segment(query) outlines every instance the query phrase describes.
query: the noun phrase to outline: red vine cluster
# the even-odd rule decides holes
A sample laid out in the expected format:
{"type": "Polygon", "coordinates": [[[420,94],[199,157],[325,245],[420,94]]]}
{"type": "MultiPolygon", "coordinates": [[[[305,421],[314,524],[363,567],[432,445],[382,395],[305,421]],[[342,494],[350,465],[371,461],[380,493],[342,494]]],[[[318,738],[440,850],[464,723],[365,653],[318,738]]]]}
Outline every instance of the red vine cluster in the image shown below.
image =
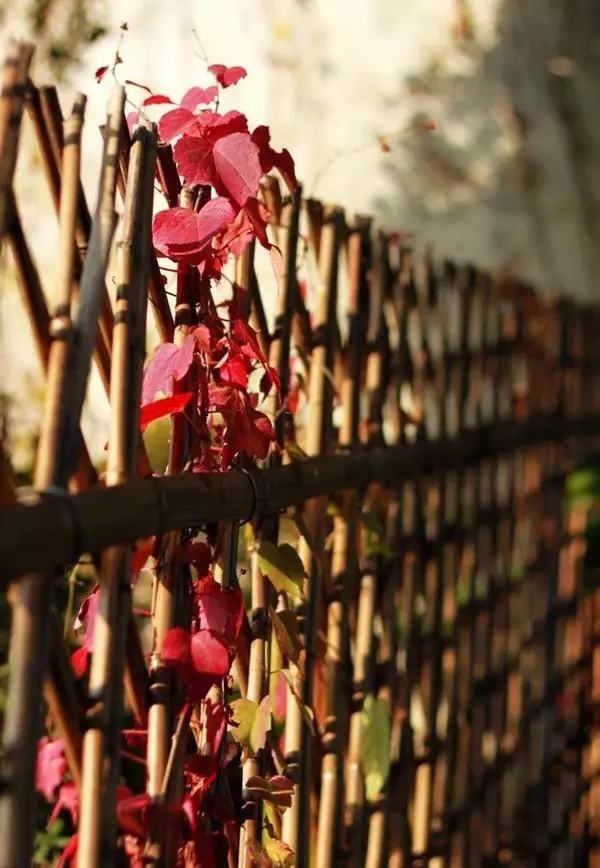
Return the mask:
{"type": "MultiPolygon", "coordinates": [[[[152,237],[157,254],[174,262],[177,276],[177,309],[188,312],[178,318],[175,342],[160,344],[145,369],[140,423],[142,430],[161,417],[185,414],[189,432],[185,467],[194,472],[227,471],[241,460],[266,459],[275,439],[272,420],[258,408],[268,394],[281,391],[277,373],[269,364],[253,329],[247,323],[245,292],[234,283],[226,300],[216,304],[210,287],[221,278],[229,257],[239,257],[254,239],[270,251],[267,233],[268,212],[257,196],[263,176],[277,168],[292,192],[296,186],[294,163],[288,151],[274,151],[266,125],[249,131],[247,119],[240,111],[218,112],[222,91],[247,76],[243,67],[208,66],[216,84],[189,89],[177,105],[166,95],[150,94],[127,120],[132,129],[152,105],[163,112],[157,124],[162,153],[157,176],[169,207],[155,214],[152,237]],[[177,167],[168,180],[163,167],[177,167]]],[[[176,557],[190,569],[193,607],[189,627],[170,629],[158,651],[161,663],[176,670],[183,694],[179,711],[192,731],[201,735],[204,750],[187,757],[184,767],[185,790],[181,799],[167,808],[179,834],[177,864],[207,868],[221,864],[224,825],[233,819],[210,792],[220,768],[232,758],[224,742],[228,724],[246,751],[264,747],[271,708],[252,709],[252,748],[246,735],[249,700],[240,700],[240,716],[211,690],[229,676],[245,606],[240,588],[223,588],[214,578],[212,567],[216,552],[209,539],[182,544],[176,557]],[[209,806],[221,822],[216,831],[203,821],[209,806]]],[[[62,741],[43,738],[39,744],[37,788],[53,806],[49,826],[61,815],[69,817],[76,830],[78,821],[78,793],[74,782],[69,779],[62,741]]],[[[131,866],[144,866],[147,841],[156,809],[150,796],[120,785],[117,794],[117,815],[125,852],[131,866]]],[[[98,596],[97,587],[82,603],[72,629],[82,634],[82,644],[71,657],[75,675],[85,681],[93,648],[98,596]]],[[[286,777],[276,776],[268,780],[256,779],[265,799],[276,811],[290,804],[292,785],[286,777]]],[[[256,865],[287,865],[294,854],[275,838],[265,849],[253,842],[256,865]]],[[[140,728],[123,732],[123,751],[143,762],[147,733],[140,728]]],[[[149,540],[133,553],[132,583],[154,549],[149,540]]],[[[64,846],[57,865],[76,865],[77,833],[64,846]]],[[[100,81],[106,67],[96,73],[100,81]]]]}

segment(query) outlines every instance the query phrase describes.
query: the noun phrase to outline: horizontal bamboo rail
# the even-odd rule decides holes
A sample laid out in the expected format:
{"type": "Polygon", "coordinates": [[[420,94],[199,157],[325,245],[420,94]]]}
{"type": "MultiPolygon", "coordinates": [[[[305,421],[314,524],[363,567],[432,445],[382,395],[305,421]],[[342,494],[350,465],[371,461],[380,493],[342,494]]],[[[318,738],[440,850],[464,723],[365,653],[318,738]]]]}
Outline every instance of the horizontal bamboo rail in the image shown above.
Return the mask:
{"type": "Polygon", "coordinates": [[[345,454],[321,456],[263,470],[198,475],[186,474],[134,481],[109,488],[98,488],[76,494],[64,495],[51,492],[23,492],[23,502],[0,511],[0,558],[3,565],[1,581],[7,581],[29,571],[60,569],[77,560],[81,554],[188,527],[200,526],[211,521],[232,521],[278,514],[282,510],[310,499],[351,489],[363,489],[371,483],[409,477],[430,471],[447,470],[546,441],[594,434],[598,429],[600,417],[594,416],[574,423],[548,416],[522,424],[508,422],[462,435],[458,438],[385,448],[357,449],[345,454]]]}

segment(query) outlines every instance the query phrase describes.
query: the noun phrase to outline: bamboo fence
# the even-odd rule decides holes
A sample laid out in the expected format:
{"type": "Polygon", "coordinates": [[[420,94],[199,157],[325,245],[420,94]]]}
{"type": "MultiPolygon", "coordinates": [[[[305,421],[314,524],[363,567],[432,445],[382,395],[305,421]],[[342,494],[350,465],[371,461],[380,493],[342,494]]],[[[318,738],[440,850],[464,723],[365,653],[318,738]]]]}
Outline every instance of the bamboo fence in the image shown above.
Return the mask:
{"type": "MultiPolygon", "coordinates": [[[[282,450],[267,461],[225,474],[186,473],[186,420],[173,416],[168,475],[153,474],[138,423],[148,309],[161,340],[182,341],[196,318],[189,285],[181,279],[173,308],[165,292],[149,235],[155,174],[168,189],[168,156],[149,127],[129,138],[123,118],[123,91],[113,93],[106,123],[97,209],[91,217],[79,178],[80,136],[86,99],[79,95],[65,120],[54,88],[37,89],[28,78],[31,48],[17,45],[5,66],[0,108],[0,239],[11,253],[47,385],[32,489],[17,491],[3,457],[0,524],[0,579],[11,608],[8,696],[3,722],[0,803],[0,867],[30,865],[38,803],[34,782],[36,749],[45,714],[63,741],[70,774],[79,794],[78,865],[117,865],[123,842],[115,808],[125,719],[147,730],[146,788],[154,804],[165,806],[181,797],[181,748],[190,720],[172,715],[173,675],[160,662],[161,639],[172,625],[185,625],[184,577],[175,553],[180,537],[217,523],[224,530],[216,573],[223,585],[236,584],[240,523],[249,522],[257,541],[278,542],[292,515],[303,529],[295,541],[305,572],[305,598],[299,606],[268,584],[255,551],[250,555],[250,609],[238,643],[232,686],[257,704],[271,691],[275,674],[286,665],[290,675],[282,741],[243,764],[242,776],[226,778],[239,822],[227,825],[228,865],[254,865],[251,844],[265,835],[263,805],[245,785],[256,774],[286,773],[297,786],[277,832],[293,850],[297,866],[471,866],[505,864],[575,866],[599,859],[598,719],[599,591],[584,569],[586,509],[564,502],[565,479],[600,442],[600,307],[544,298],[522,283],[413,253],[399,237],[376,232],[368,220],[299,196],[284,198],[274,178],[262,189],[283,261],[273,326],[269,327],[251,249],[236,264],[236,282],[247,290],[248,317],[287,395],[291,355],[302,361],[309,411],[293,417],[273,394],[266,400],[282,450]],[[13,185],[21,125],[26,115],[35,135],[59,222],[58,285],[52,309],[23,229],[13,185]],[[91,670],[85,690],[71,671],[53,594],[57,576],[91,554],[101,585],[91,670]],[[106,471],[100,483],[80,430],[81,413],[91,366],[97,366],[112,407],[106,471]],[[154,581],[150,661],[133,614],[129,575],[133,543],[152,536],[162,554],[154,581]],[[303,654],[295,655],[280,640],[273,621],[297,617],[303,654]],[[376,733],[387,773],[372,790],[365,745],[376,733]],[[315,297],[305,302],[297,277],[303,268],[314,276],[315,297]],[[116,226],[116,299],[107,291],[116,226]]],[[[177,836],[164,811],[156,813],[146,851],[147,865],[174,865],[177,836]]],[[[170,186],[173,203],[187,194],[170,186]]],[[[209,830],[226,825],[208,817],[209,830]]]]}

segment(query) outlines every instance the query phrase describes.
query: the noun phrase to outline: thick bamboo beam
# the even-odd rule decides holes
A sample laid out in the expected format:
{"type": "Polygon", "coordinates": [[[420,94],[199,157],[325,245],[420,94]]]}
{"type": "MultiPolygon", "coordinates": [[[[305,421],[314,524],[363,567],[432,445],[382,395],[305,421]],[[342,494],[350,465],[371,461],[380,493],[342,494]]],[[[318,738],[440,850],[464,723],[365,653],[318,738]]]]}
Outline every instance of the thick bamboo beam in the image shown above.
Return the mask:
{"type": "Polygon", "coordinates": [[[82,553],[215,521],[245,519],[252,509],[256,516],[273,515],[286,508],[323,495],[365,486],[373,482],[397,483],[402,476],[410,477],[429,469],[450,469],[486,456],[508,452],[539,442],[547,442],[596,434],[600,426],[600,418],[595,416],[569,421],[543,416],[522,424],[511,421],[465,434],[459,438],[385,448],[361,449],[351,453],[322,456],[283,466],[251,471],[258,497],[245,472],[235,471],[225,474],[185,474],[133,481],[122,485],[82,492],[74,495],[31,492],[23,502],[0,511],[0,556],[3,583],[26,572],[58,568],[73,561],[82,553]]]}

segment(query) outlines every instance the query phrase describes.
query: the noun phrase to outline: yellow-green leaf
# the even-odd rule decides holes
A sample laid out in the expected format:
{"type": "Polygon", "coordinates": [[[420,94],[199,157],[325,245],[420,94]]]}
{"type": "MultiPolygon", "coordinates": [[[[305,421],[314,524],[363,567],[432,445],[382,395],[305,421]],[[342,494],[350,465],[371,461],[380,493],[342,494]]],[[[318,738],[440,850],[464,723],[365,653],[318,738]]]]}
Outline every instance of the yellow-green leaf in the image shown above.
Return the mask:
{"type": "Polygon", "coordinates": [[[294,852],[288,845],[281,841],[276,839],[267,839],[265,842],[265,849],[275,868],[291,868],[294,864],[294,852]]]}
{"type": "Polygon", "coordinates": [[[287,658],[298,665],[301,670],[303,669],[300,658],[303,648],[296,614],[290,610],[285,610],[277,612],[270,608],[270,613],[271,621],[277,637],[281,650],[287,658]]]}
{"type": "Polygon", "coordinates": [[[287,543],[276,545],[268,541],[262,542],[258,551],[258,560],[259,566],[264,575],[269,579],[277,591],[289,593],[297,597],[303,597],[302,583],[306,574],[301,560],[295,549],[287,543]]]}
{"type": "Polygon", "coordinates": [[[232,710],[232,720],[233,724],[231,732],[234,739],[244,746],[248,746],[250,742],[250,737],[258,709],[257,703],[248,699],[243,698],[232,701],[229,705],[232,710]]]}
{"type": "Polygon", "coordinates": [[[364,701],[361,717],[361,762],[364,776],[367,801],[374,801],[386,785],[389,773],[390,763],[390,745],[391,729],[389,700],[368,695],[364,701]]]}
{"type": "Polygon", "coordinates": [[[267,733],[271,726],[271,702],[269,696],[265,696],[259,705],[251,700],[242,698],[233,701],[230,705],[233,712],[232,717],[234,725],[231,730],[233,738],[247,750],[251,757],[264,747],[267,733]]]}
{"type": "Polygon", "coordinates": [[[306,461],[310,458],[305,451],[295,442],[291,441],[291,442],[286,443],[286,448],[288,454],[293,461],[306,461]]]}

